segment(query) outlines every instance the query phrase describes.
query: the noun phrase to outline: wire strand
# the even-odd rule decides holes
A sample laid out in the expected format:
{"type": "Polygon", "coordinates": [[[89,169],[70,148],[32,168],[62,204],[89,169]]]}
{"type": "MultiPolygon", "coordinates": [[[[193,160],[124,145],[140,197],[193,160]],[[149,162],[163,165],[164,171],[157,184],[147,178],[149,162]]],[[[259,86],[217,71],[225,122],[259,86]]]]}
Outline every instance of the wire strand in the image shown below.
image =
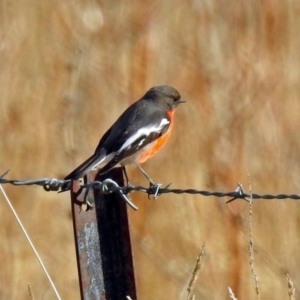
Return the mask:
{"type": "MultiPolygon", "coordinates": [[[[82,186],[83,188],[92,189],[100,189],[100,193],[107,194],[117,192],[123,195],[123,197],[134,191],[145,193],[149,195],[154,195],[156,199],[159,195],[171,193],[178,194],[192,194],[197,195],[197,194],[208,197],[231,197],[232,199],[228,200],[227,203],[231,202],[237,199],[241,199],[249,201],[250,195],[245,192],[241,184],[239,182],[237,187],[234,191],[230,192],[207,191],[189,188],[187,189],[169,188],[170,184],[165,187],[163,187],[159,184],[148,187],[138,186],[133,186],[131,185],[122,187],[112,180],[110,178],[103,181],[96,181],[90,182],[82,186]]],[[[4,178],[8,171],[0,176],[0,184],[10,184],[18,186],[25,185],[38,185],[43,187],[45,191],[54,191],[63,192],[69,190],[71,185],[71,180],[61,180],[53,178],[42,178],[26,180],[9,180],[4,178]]],[[[300,200],[300,195],[296,194],[279,194],[275,195],[269,194],[260,194],[252,193],[251,196],[253,200],[258,199],[272,200],[274,199],[281,200],[285,199],[300,200]]]]}

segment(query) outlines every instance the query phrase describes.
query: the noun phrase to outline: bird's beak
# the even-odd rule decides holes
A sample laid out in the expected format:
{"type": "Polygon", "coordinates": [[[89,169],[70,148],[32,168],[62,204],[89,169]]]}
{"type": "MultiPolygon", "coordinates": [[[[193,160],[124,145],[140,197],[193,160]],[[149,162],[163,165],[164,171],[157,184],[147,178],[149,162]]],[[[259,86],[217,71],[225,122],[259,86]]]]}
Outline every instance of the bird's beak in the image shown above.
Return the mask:
{"type": "Polygon", "coordinates": [[[188,102],[182,99],[181,98],[178,102],[177,100],[177,104],[184,103],[188,102]]]}

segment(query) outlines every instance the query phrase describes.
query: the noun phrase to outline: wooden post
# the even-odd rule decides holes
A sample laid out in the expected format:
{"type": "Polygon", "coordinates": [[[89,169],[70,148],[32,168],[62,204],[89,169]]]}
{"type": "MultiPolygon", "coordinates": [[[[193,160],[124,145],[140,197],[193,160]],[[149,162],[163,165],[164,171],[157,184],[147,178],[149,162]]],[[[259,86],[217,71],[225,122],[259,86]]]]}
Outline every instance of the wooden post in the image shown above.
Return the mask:
{"type": "MultiPolygon", "coordinates": [[[[96,188],[89,196],[89,200],[94,197],[94,208],[87,211],[83,211],[78,203],[77,197],[80,190],[79,182],[74,180],[71,190],[71,195],[73,219],[77,258],[81,298],[86,300],[95,299],[119,300],[124,299],[128,296],[133,300],[137,299],[131,243],[129,226],[128,209],[130,209],[123,199],[116,193],[106,195],[102,194],[96,188]]],[[[96,175],[95,180],[103,181],[106,177],[115,181],[120,187],[124,184],[122,168],[115,168],[103,176],[96,175]]],[[[93,181],[95,175],[89,173],[87,181],[93,181]]]]}

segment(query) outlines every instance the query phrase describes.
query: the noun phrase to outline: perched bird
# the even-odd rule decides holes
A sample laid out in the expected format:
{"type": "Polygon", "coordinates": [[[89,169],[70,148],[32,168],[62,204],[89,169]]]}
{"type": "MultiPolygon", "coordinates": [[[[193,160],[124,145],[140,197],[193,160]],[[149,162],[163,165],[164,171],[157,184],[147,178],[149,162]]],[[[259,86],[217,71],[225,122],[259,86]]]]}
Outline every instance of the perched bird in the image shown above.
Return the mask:
{"type": "Polygon", "coordinates": [[[100,141],[96,149],[94,154],[80,165],[73,171],[65,177],[65,180],[76,180],[82,177],[91,170],[98,168],[100,169],[100,174],[104,174],[120,163],[122,167],[128,183],[125,166],[131,164],[136,164],[152,185],[154,184],[152,180],[140,166],[159,151],[167,141],[170,136],[174,120],[174,111],[179,104],[185,102],[181,97],[178,91],[172,87],[164,85],[151,88],[141,99],[129,106],[103,136],[100,141]]]}

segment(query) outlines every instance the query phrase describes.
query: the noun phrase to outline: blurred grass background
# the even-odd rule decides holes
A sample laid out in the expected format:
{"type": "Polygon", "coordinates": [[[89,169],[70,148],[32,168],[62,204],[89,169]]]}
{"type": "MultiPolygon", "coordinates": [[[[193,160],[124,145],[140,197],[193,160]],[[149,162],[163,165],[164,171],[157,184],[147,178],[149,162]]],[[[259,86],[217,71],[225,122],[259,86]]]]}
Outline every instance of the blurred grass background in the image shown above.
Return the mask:
{"type": "MultiPolygon", "coordinates": [[[[23,179],[46,177],[62,178],[93,152],[101,136],[124,109],[154,85],[167,84],[176,87],[188,102],[177,110],[173,136],[164,150],[143,167],[157,182],[174,183],[172,187],[232,191],[240,181],[248,191],[247,169],[249,171],[252,191],[259,193],[300,193],[299,173],[300,149],[299,129],[300,109],[300,4],[297,0],[233,1],[198,0],[184,1],[107,1],[2,0],[0,7],[0,159],[1,173],[10,168],[8,178],[23,179]]],[[[196,299],[229,299],[228,285],[238,299],[257,299],[249,264],[249,205],[242,200],[225,205],[225,199],[188,195],[163,195],[156,201],[149,201],[145,195],[133,194],[132,198],[139,208],[138,212],[131,212],[133,242],[139,299],[185,299],[188,282],[202,244],[206,242],[205,254],[194,292],[196,299]]],[[[79,294],[69,194],[45,193],[42,188],[4,186],[51,274],[63,299],[79,299],[79,294]]],[[[300,237],[300,210],[296,201],[260,201],[253,205],[253,237],[255,245],[255,267],[262,299],[288,299],[286,273],[290,274],[299,297],[300,237]]],[[[36,299],[55,299],[54,294],[8,207],[3,199],[1,206],[0,237],[0,299],[28,299],[27,282],[31,287],[36,299]]],[[[134,183],[145,184],[144,178],[133,168],[128,172],[134,183]]]]}

